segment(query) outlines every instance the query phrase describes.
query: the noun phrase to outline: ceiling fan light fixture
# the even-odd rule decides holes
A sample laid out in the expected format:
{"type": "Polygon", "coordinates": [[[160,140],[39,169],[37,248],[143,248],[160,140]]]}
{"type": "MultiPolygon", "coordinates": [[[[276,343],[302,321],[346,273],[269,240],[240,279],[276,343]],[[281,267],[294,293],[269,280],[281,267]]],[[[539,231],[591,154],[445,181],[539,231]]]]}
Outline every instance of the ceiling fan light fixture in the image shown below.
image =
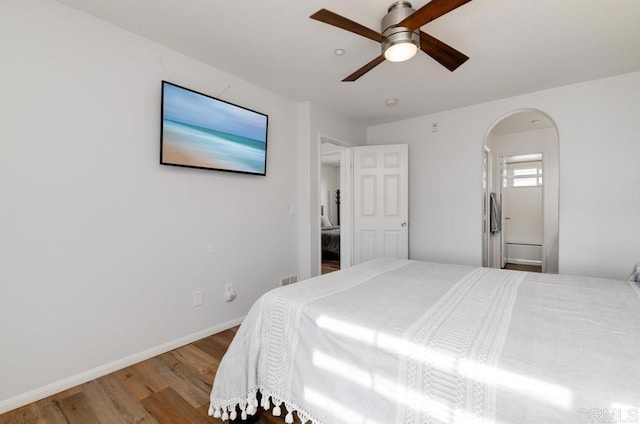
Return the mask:
{"type": "Polygon", "coordinates": [[[397,1],[390,6],[387,13],[382,20],[381,25],[381,30],[383,37],[381,46],[383,54],[386,60],[393,62],[401,62],[412,58],[416,54],[420,47],[420,37],[419,30],[411,30],[408,28],[397,26],[401,21],[415,12],[411,5],[408,1],[397,1]]]}
{"type": "Polygon", "coordinates": [[[431,0],[415,11],[409,1],[396,1],[388,8],[388,12],[382,19],[380,32],[375,31],[345,17],[325,9],[321,9],[311,15],[310,18],[339,28],[381,44],[381,54],[343,79],[342,82],[354,82],[385,61],[404,61],[410,59],[420,50],[432,58],[450,71],[454,71],[470,58],[434,37],[420,30],[421,27],[467,3],[472,0],[431,0]]]}
{"type": "Polygon", "coordinates": [[[406,41],[403,41],[388,45],[386,49],[383,53],[386,60],[393,62],[402,62],[410,59],[415,56],[417,52],[419,47],[414,43],[410,40],[406,41]]]}

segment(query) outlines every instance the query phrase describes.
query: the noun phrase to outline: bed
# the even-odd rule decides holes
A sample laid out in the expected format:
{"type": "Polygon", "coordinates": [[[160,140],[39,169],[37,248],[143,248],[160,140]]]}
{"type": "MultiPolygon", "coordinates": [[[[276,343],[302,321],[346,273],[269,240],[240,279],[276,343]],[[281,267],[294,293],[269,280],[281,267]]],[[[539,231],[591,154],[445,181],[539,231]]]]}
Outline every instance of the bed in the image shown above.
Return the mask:
{"type": "Polygon", "coordinates": [[[322,255],[323,259],[340,259],[340,226],[337,227],[330,227],[321,229],[321,245],[322,255]]]}
{"type": "Polygon", "coordinates": [[[559,275],[551,275],[394,259],[379,259],[268,292],[254,304],[220,364],[211,393],[210,415],[238,421],[265,409],[291,423],[296,414],[300,421],[317,424],[468,423],[494,424],[615,422],[592,420],[615,414],[619,422],[638,422],[640,385],[640,289],[637,282],[559,275]]]}

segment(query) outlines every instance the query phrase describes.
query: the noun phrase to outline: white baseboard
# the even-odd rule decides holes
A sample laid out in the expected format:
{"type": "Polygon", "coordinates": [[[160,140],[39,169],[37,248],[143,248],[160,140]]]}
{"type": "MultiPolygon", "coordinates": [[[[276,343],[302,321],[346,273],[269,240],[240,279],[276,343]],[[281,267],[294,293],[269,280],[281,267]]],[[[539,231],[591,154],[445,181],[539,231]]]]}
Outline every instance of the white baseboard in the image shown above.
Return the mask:
{"type": "Polygon", "coordinates": [[[83,372],[36,389],[5,400],[0,401],[0,414],[2,414],[37,401],[95,379],[143,361],[204,338],[228,329],[238,325],[243,321],[244,316],[197,332],[146,350],[83,372]]]}

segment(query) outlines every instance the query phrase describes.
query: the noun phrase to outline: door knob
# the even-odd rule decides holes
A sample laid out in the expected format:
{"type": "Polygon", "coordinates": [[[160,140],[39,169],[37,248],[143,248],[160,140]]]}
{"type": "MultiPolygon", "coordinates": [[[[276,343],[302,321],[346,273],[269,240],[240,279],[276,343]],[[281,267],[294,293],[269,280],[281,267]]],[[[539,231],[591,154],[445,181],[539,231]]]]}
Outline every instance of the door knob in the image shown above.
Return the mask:
{"type": "Polygon", "coordinates": [[[406,227],[407,225],[406,221],[405,223],[404,221],[401,225],[402,227],[406,227]]]}

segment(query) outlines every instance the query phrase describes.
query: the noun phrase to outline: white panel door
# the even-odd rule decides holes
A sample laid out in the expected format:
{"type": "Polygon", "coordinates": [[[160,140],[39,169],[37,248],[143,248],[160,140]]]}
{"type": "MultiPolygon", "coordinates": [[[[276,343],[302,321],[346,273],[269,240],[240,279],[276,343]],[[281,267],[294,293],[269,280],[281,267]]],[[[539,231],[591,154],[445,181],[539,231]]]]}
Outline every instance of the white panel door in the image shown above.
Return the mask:
{"type": "Polygon", "coordinates": [[[505,203],[506,226],[505,230],[506,234],[506,243],[536,245],[542,245],[543,232],[542,187],[530,187],[514,188],[510,187],[505,190],[505,195],[507,199],[505,203]]]}
{"type": "Polygon", "coordinates": [[[505,239],[507,244],[542,245],[543,241],[543,204],[542,177],[540,173],[542,169],[542,162],[535,162],[515,163],[507,165],[507,186],[504,191],[505,239]]]}
{"type": "Polygon", "coordinates": [[[357,264],[380,257],[408,258],[408,145],[387,145],[385,146],[362,146],[353,148],[354,214],[354,223],[353,263],[357,264]]]}

